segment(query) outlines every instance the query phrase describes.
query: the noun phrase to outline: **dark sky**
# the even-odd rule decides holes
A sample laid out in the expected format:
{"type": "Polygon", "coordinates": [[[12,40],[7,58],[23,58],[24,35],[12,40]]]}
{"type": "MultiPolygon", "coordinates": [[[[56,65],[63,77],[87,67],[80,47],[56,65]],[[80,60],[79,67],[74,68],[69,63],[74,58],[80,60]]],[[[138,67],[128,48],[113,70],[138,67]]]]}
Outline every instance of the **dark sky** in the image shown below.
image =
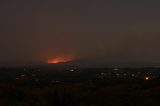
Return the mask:
{"type": "Polygon", "coordinates": [[[130,64],[139,65],[155,65],[153,66],[160,65],[160,1],[158,0],[97,0],[47,0],[1,0],[0,7],[0,15],[1,13],[0,22],[0,65],[10,65],[35,64],[46,62],[48,58],[53,58],[57,56],[62,56],[67,55],[72,56],[75,60],[92,61],[93,64],[111,64],[126,65],[130,64]]]}

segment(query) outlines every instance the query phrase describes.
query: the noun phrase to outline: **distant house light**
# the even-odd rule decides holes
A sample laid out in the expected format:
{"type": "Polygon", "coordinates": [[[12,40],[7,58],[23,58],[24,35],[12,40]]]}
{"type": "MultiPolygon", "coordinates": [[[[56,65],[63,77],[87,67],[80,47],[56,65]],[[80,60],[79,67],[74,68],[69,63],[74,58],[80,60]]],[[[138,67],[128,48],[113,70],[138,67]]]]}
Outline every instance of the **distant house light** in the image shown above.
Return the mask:
{"type": "Polygon", "coordinates": [[[24,77],[26,75],[22,74],[21,77],[24,77]]]}
{"type": "Polygon", "coordinates": [[[19,78],[16,78],[16,80],[19,80],[19,78]]]}
{"type": "Polygon", "coordinates": [[[124,76],[127,76],[126,72],[125,74],[124,72],[124,76]]]}
{"type": "Polygon", "coordinates": [[[118,71],[118,68],[113,69],[116,71],[118,71]]]}
{"type": "Polygon", "coordinates": [[[72,72],[76,70],[72,69],[70,71],[72,72]]]}
{"type": "Polygon", "coordinates": [[[145,80],[149,80],[151,78],[149,76],[145,76],[145,80]]]}
{"type": "Polygon", "coordinates": [[[130,75],[133,77],[136,75],[134,74],[130,75]]]}

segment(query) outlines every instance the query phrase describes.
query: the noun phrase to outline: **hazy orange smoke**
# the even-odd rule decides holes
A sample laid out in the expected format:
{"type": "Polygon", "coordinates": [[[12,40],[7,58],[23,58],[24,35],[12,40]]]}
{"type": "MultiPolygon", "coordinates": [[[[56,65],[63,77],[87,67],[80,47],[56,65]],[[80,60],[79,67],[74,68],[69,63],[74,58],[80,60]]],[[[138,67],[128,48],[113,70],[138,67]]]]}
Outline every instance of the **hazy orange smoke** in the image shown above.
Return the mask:
{"type": "Polygon", "coordinates": [[[72,57],[70,56],[57,56],[56,58],[50,59],[48,61],[49,64],[55,64],[64,62],[68,62],[72,60],[72,57]]]}

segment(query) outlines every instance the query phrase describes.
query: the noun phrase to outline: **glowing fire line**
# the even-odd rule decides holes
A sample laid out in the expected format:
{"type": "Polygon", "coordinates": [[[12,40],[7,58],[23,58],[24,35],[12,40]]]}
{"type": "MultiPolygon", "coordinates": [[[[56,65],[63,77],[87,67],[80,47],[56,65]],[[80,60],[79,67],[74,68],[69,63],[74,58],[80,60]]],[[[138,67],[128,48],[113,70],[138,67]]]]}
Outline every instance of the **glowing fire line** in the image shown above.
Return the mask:
{"type": "Polygon", "coordinates": [[[55,64],[59,63],[68,62],[72,60],[72,58],[67,56],[65,57],[61,56],[63,57],[57,57],[53,59],[49,59],[48,62],[50,64],[55,64]]]}

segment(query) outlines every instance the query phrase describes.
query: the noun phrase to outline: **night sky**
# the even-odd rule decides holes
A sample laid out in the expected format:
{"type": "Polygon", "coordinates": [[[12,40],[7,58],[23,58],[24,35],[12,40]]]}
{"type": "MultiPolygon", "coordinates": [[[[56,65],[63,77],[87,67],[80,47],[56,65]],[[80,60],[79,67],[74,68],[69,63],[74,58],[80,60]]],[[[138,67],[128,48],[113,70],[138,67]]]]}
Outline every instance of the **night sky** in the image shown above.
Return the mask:
{"type": "Polygon", "coordinates": [[[160,66],[160,0],[91,0],[21,0],[0,0],[0,15],[1,13],[0,22],[0,65],[4,66],[36,64],[45,63],[49,59],[54,58],[58,56],[66,56],[71,57],[73,61],[84,61],[89,64],[93,64],[97,65],[104,64],[115,65],[156,66],[160,66]]]}

